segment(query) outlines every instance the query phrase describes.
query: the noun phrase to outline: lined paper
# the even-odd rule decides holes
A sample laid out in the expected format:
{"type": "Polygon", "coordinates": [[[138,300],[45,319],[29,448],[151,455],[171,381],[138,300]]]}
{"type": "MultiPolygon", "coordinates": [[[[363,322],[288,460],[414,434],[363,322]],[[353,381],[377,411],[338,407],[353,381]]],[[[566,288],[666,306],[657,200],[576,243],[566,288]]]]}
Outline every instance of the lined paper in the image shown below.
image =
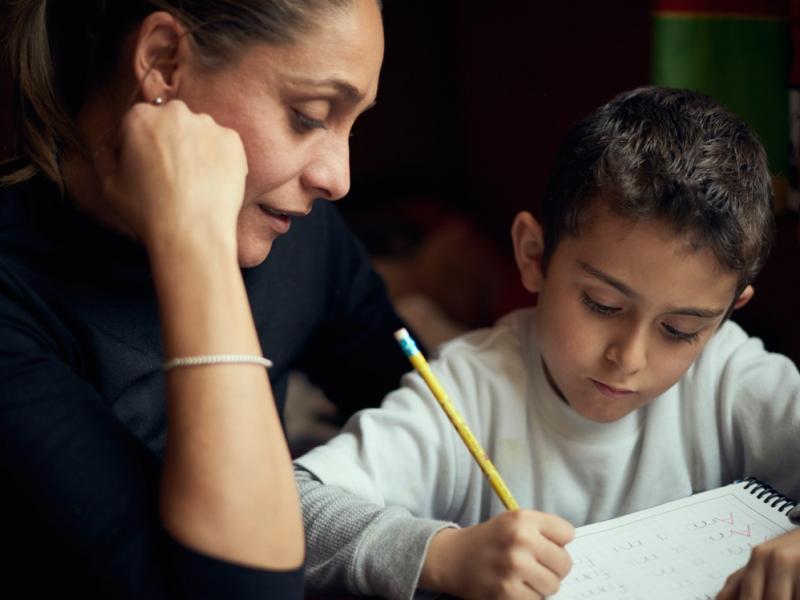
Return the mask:
{"type": "Polygon", "coordinates": [[[559,593],[550,597],[561,600],[712,600],[723,585],[728,575],[746,564],[754,546],[794,529],[787,516],[744,489],[744,481],[614,519],[577,528],[575,539],[566,547],[573,560],[573,568],[563,582],[559,593]]]}

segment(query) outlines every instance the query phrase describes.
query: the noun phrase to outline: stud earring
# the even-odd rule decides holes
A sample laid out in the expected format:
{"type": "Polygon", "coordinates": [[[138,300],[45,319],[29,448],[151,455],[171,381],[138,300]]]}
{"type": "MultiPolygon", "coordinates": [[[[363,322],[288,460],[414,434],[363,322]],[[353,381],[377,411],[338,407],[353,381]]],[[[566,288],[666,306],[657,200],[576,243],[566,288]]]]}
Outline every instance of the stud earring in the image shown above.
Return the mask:
{"type": "Polygon", "coordinates": [[[164,101],[163,97],[159,96],[157,96],[152,100],[152,104],[159,106],[163,104],[165,102],[164,101]]]}

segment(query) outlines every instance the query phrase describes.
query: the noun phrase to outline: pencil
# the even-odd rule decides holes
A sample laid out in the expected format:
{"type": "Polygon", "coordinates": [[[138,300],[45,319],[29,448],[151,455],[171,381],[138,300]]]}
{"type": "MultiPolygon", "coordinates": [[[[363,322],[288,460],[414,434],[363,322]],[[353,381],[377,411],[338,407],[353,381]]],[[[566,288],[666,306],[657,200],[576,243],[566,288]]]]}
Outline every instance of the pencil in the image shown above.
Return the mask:
{"type": "Polygon", "coordinates": [[[495,492],[508,510],[518,510],[519,506],[495,467],[479,443],[458,411],[451,402],[447,394],[432,371],[429,365],[406,329],[398,329],[394,334],[404,353],[425,382],[457,431],[459,435],[489,481],[495,492]]]}

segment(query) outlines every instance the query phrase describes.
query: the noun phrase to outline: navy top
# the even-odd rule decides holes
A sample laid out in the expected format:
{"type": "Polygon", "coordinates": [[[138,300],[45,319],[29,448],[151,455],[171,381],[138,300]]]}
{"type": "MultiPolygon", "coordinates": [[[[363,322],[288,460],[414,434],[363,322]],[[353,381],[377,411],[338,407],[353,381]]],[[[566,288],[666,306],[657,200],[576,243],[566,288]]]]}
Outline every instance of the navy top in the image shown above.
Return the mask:
{"type": "MultiPolygon", "coordinates": [[[[158,485],[166,433],[164,381],[157,305],[146,253],[135,241],[111,232],[77,210],[44,177],[0,192],[0,574],[0,591],[27,590],[26,597],[77,595],[86,598],[301,598],[303,571],[277,572],[247,568],[204,556],[178,544],[162,528],[158,514],[158,485]]],[[[288,370],[301,368],[338,406],[344,417],[361,407],[376,405],[409,368],[391,333],[401,324],[361,245],[352,237],[332,203],[321,201],[307,218],[295,219],[289,232],[276,241],[266,262],[243,272],[262,349],[274,363],[269,374],[280,412],[284,406],[288,370]]]]}

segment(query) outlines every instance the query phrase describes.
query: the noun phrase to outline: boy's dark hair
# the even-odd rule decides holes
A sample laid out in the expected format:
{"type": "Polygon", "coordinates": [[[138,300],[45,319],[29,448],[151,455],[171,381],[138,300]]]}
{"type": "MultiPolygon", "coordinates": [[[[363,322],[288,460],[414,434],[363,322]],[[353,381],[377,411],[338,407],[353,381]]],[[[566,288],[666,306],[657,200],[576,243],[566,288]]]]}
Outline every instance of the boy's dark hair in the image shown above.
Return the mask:
{"type": "Polygon", "coordinates": [[[543,198],[542,219],[544,231],[544,269],[563,235],[576,235],[581,225],[581,217],[595,201],[602,200],[617,214],[627,217],[660,219],[688,237],[694,248],[709,248],[722,265],[739,274],[737,294],[753,280],[766,260],[773,238],[772,188],[765,150],[748,125],[709,97],[693,91],[649,86],[619,95],[572,128],[558,154],[543,198]]]}

